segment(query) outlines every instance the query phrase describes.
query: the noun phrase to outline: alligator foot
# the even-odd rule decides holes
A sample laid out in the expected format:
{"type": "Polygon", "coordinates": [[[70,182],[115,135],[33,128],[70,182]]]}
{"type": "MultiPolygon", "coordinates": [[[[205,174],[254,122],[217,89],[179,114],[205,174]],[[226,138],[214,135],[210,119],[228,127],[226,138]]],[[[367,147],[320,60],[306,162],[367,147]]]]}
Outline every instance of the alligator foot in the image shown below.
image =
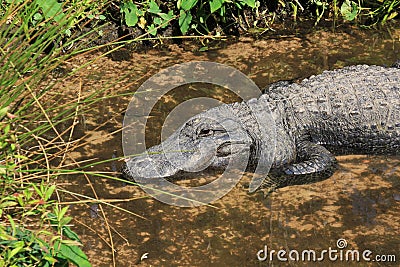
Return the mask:
{"type": "Polygon", "coordinates": [[[261,185],[258,191],[259,191],[263,193],[263,197],[266,198],[269,196],[279,188],[278,184],[275,182],[276,178],[275,177],[267,176],[261,185]]]}

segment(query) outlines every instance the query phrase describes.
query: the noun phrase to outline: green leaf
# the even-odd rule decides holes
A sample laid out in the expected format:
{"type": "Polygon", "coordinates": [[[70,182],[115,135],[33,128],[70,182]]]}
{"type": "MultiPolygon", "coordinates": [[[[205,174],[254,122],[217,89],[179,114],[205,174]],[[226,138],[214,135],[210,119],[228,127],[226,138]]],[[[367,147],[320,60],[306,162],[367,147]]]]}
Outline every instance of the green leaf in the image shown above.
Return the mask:
{"type": "Polygon", "coordinates": [[[222,5],[224,2],[224,0],[213,0],[209,2],[210,6],[211,13],[213,13],[222,7],[222,5]]]}
{"type": "Polygon", "coordinates": [[[79,246],[83,245],[79,242],[72,240],[64,239],[59,241],[61,242],[61,243],[67,246],[79,246]]]}
{"type": "Polygon", "coordinates": [[[255,8],[256,6],[256,1],[254,0],[240,0],[240,2],[252,8],[255,8]]]}
{"type": "MultiPolygon", "coordinates": [[[[34,184],[32,184],[32,186],[35,190],[38,195],[42,198],[43,198],[43,194],[41,189],[40,189],[34,184]]],[[[42,188],[42,185],[41,186],[42,188]]]]}
{"type": "Polygon", "coordinates": [[[65,32],[65,34],[69,37],[70,37],[72,33],[70,29],[66,29],[65,32]]]}
{"type": "Polygon", "coordinates": [[[57,241],[54,247],[57,248],[59,244],[60,248],[59,253],[65,258],[69,260],[75,264],[80,267],[90,267],[92,266],[89,261],[88,258],[82,250],[77,246],[69,246],[64,244],[57,241]]]}
{"type": "Polygon", "coordinates": [[[226,14],[225,10],[225,6],[223,4],[219,10],[219,14],[223,21],[224,22],[226,22],[226,19],[225,14],[226,14]]]}
{"type": "Polygon", "coordinates": [[[131,2],[126,2],[122,5],[121,9],[122,13],[124,13],[125,22],[127,26],[132,27],[136,25],[138,21],[138,9],[136,5],[131,2]]]}
{"type": "Polygon", "coordinates": [[[41,14],[39,13],[35,13],[33,17],[33,18],[35,22],[33,23],[37,23],[37,22],[42,20],[43,18],[41,14]]]}
{"type": "Polygon", "coordinates": [[[161,17],[155,18],[154,19],[154,23],[161,26],[162,28],[166,28],[169,24],[169,23],[174,17],[173,10],[171,10],[167,13],[169,14],[163,13],[161,13],[157,14],[161,17]]]}
{"type": "Polygon", "coordinates": [[[70,206],[66,206],[64,207],[60,210],[58,214],[56,212],[57,216],[57,218],[60,222],[62,218],[63,220],[63,218],[69,207],[70,206]]]}
{"type": "MultiPolygon", "coordinates": [[[[49,262],[53,264],[57,262],[58,261],[54,258],[48,255],[44,255],[43,258],[44,259],[49,262]]],[[[58,266],[57,264],[56,266],[58,266]]]]}
{"type": "Polygon", "coordinates": [[[0,209],[1,209],[14,206],[18,205],[18,203],[14,201],[4,201],[6,202],[2,202],[0,205],[0,209]]]}
{"type": "Polygon", "coordinates": [[[27,201],[28,199],[28,201],[31,200],[33,193],[34,192],[28,189],[30,188],[26,188],[23,193],[27,201]]]}
{"type": "Polygon", "coordinates": [[[155,17],[153,21],[155,23],[153,24],[160,25],[162,24],[162,18],[158,17],[155,17]]]}
{"type": "Polygon", "coordinates": [[[8,256],[9,260],[10,259],[20,252],[22,249],[23,251],[23,241],[20,242],[17,242],[18,247],[15,248],[9,252],[7,256],[8,256]],[[22,244],[20,243],[22,242],[22,244]]]}
{"type": "Polygon", "coordinates": [[[6,147],[8,143],[6,142],[0,142],[0,150],[4,149],[6,147]]]}
{"type": "Polygon", "coordinates": [[[154,0],[153,0],[151,1],[150,1],[149,5],[149,9],[147,11],[154,14],[157,14],[161,12],[161,10],[160,10],[158,5],[156,5],[158,4],[154,2],[154,0]]]}
{"type": "Polygon", "coordinates": [[[159,15],[163,20],[168,21],[172,19],[174,17],[173,10],[170,10],[167,14],[165,13],[160,13],[159,15]]]}
{"type": "Polygon", "coordinates": [[[3,131],[6,136],[9,132],[10,130],[10,125],[8,124],[4,127],[3,131]]]}
{"type": "Polygon", "coordinates": [[[65,16],[62,9],[62,3],[60,3],[56,0],[38,0],[37,2],[43,13],[46,19],[53,18],[56,22],[60,22],[65,16]]]}
{"type": "Polygon", "coordinates": [[[24,197],[21,195],[16,198],[18,202],[18,204],[22,207],[26,206],[25,205],[24,197]]]}
{"type": "Polygon", "coordinates": [[[138,17],[144,16],[146,13],[146,11],[144,10],[138,9],[137,14],[138,17]]]}
{"type": "Polygon", "coordinates": [[[49,187],[46,191],[44,196],[44,200],[46,201],[50,198],[54,191],[56,187],[57,186],[53,185],[49,187]]]}
{"type": "Polygon", "coordinates": [[[348,0],[346,0],[342,5],[340,11],[345,20],[351,21],[355,19],[358,13],[358,6],[355,2],[348,0]]]}
{"type": "Polygon", "coordinates": [[[72,217],[64,217],[60,219],[59,224],[61,227],[67,225],[72,219],[72,217]]]}
{"type": "Polygon", "coordinates": [[[178,8],[180,9],[184,9],[182,10],[188,11],[194,7],[198,1],[199,0],[181,0],[179,6],[179,0],[178,3],[178,8]]]}
{"type": "Polygon", "coordinates": [[[28,160],[29,158],[25,156],[21,155],[14,155],[14,157],[22,160],[28,160]]]}
{"type": "Polygon", "coordinates": [[[182,34],[186,34],[187,30],[188,31],[190,24],[192,20],[192,14],[191,16],[190,12],[186,12],[182,10],[180,10],[179,25],[180,29],[182,33],[182,34]]]}
{"type": "Polygon", "coordinates": [[[149,32],[152,36],[156,36],[157,32],[157,30],[154,24],[152,24],[148,26],[147,28],[148,34],[149,32]]]}
{"type": "Polygon", "coordinates": [[[63,228],[63,232],[64,236],[65,236],[72,240],[76,241],[81,242],[78,235],[69,228],[71,227],[65,226],[63,228]]]}
{"type": "Polygon", "coordinates": [[[4,117],[7,113],[8,109],[8,107],[3,107],[5,108],[1,108],[0,111],[0,118],[4,117]]]}
{"type": "Polygon", "coordinates": [[[8,220],[9,220],[12,231],[12,234],[10,235],[14,236],[17,229],[16,228],[15,222],[14,221],[10,215],[7,215],[8,220]]]}

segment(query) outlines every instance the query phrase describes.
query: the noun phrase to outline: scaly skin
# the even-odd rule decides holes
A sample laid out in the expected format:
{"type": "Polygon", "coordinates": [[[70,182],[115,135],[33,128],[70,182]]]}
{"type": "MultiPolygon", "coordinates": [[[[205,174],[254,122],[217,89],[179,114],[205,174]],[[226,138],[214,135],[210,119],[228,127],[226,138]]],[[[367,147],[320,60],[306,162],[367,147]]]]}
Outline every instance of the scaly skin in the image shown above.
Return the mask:
{"type": "Polygon", "coordinates": [[[160,145],[149,148],[150,155],[131,158],[123,169],[124,176],[132,181],[137,177],[171,177],[181,170],[199,170],[206,166],[221,168],[226,167],[230,160],[250,153],[249,165],[250,169],[266,156],[273,154],[270,172],[262,187],[269,192],[277,188],[298,184],[313,183],[330,177],[336,169],[336,160],[333,155],[354,153],[399,155],[400,144],[400,71],[398,67],[387,68],[376,66],[358,65],[332,71],[326,71],[319,75],[305,79],[300,83],[279,82],[268,87],[264,95],[246,102],[223,105],[209,110],[191,118],[177,131],[160,145]],[[270,111],[270,118],[259,117],[256,111],[262,107],[270,111]],[[178,149],[185,152],[173,154],[173,164],[169,159],[172,152],[164,153],[168,151],[175,151],[178,149]],[[276,125],[274,131],[270,131],[272,124],[276,125]],[[149,161],[154,163],[155,168],[149,166],[149,161]],[[276,139],[275,149],[272,145],[276,139]]]}

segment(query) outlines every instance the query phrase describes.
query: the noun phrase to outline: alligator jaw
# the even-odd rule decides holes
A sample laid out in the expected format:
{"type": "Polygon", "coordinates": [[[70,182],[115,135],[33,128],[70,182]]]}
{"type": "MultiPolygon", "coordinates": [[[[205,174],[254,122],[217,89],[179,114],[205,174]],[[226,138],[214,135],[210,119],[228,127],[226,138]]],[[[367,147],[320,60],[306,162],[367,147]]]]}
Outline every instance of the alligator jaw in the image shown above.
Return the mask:
{"type": "Polygon", "coordinates": [[[122,172],[123,176],[129,180],[133,180],[138,177],[147,178],[157,178],[171,176],[177,173],[180,169],[177,168],[168,161],[163,153],[159,152],[160,153],[146,153],[142,155],[136,156],[128,160],[123,168],[122,172]]]}
{"type": "Polygon", "coordinates": [[[123,169],[123,176],[130,180],[134,180],[139,177],[144,178],[156,178],[169,177],[174,175],[180,171],[195,172],[203,170],[209,167],[221,169],[228,165],[232,157],[240,157],[250,152],[250,145],[245,142],[224,142],[216,148],[206,148],[202,147],[201,151],[197,150],[198,151],[177,152],[179,151],[162,152],[162,150],[157,151],[162,146],[160,145],[153,147],[143,155],[136,156],[127,161],[123,169]]]}
{"type": "MultiPolygon", "coordinates": [[[[123,176],[129,180],[139,180],[136,178],[159,178],[172,176],[180,171],[191,172],[198,172],[204,170],[209,167],[220,169],[225,168],[233,158],[243,161],[248,160],[250,153],[250,149],[253,141],[246,130],[233,118],[221,118],[222,116],[216,116],[212,118],[205,113],[194,117],[188,121],[177,131],[159,145],[149,148],[145,154],[129,159],[123,169],[123,176]]],[[[211,115],[213,111],[218,115],[218,109],[211,109],[211,115]]]]}

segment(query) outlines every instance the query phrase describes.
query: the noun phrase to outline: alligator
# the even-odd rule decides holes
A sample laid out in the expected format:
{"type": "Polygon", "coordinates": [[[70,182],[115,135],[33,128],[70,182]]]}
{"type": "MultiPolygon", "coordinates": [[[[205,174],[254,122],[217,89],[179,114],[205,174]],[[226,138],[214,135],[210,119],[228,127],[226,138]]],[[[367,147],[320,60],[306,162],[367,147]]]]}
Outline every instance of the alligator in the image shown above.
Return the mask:
{"type": "Polygon", "coordinates": [[[391,67],[386,67],[371,65],[357,65],[324,72],[297,82],[281,81],[268,86],[260,97],[246,101],[223,105],[210,109],[191,118],[174,133],[160,144],[149,148],[146,154],[129,158],[122,170],[123,177],[129,180],[134,180],[138,177],[167,177],[172,180],[179,172],[201,170],[205,168],[226,168],[230,161],[249,153],[247,170],[253,171],[255,166],[266,157],[270,164],[265,179],[259,188],[268,193],[282,187],[312,183],[329,178],[336,171],[338,163],[334,155],[351,154],[372,154],[399,155],[400,148],[400,63],[391,67]],[[269,116],[261,116],[263,107],[269,116]],[[274,123],[274,136],[268,136],[271,132],[274,123]]]}

